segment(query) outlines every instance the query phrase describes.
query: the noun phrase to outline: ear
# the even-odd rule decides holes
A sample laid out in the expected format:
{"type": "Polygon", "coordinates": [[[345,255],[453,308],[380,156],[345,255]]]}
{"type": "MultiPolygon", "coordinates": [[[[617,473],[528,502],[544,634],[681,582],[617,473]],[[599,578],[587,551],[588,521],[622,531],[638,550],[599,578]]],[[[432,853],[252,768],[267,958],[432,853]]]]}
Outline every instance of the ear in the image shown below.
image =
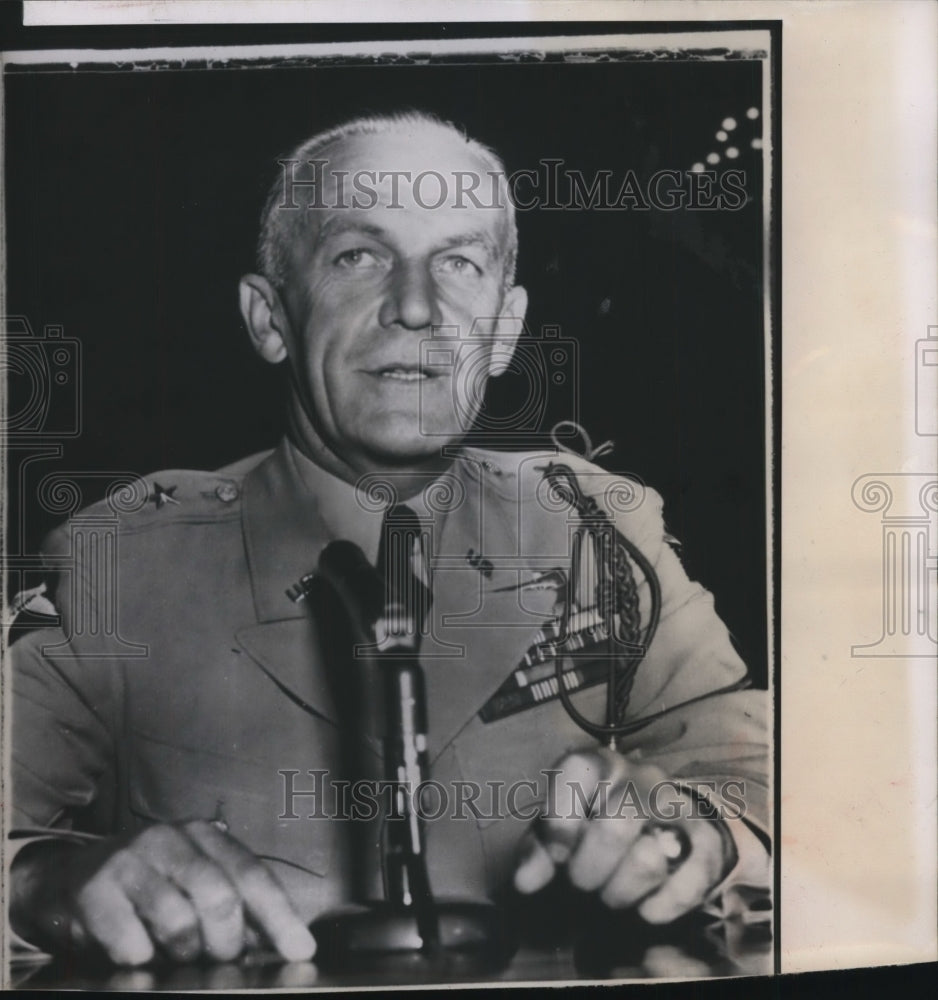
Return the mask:
{"type": "Polygon", "coordinates": [[[248,274],[241,278],[239,285],[240,310],[255,350],[266,361],[274,365],[287,357],[286,335],[287,331],[287,319],[278,293],[266,278],[255,274],[248,274]]]}
{"type": "Polygon", "coordinates": [[[519,338],[523,330],[528,299],[526,290],[520,286],[513,286],[504,296],[500,315],[495,327],[494,336],[497,348],[493,353],[489,368],[489,377],[498,376],[504,373],[509,365],[519,338]]]}

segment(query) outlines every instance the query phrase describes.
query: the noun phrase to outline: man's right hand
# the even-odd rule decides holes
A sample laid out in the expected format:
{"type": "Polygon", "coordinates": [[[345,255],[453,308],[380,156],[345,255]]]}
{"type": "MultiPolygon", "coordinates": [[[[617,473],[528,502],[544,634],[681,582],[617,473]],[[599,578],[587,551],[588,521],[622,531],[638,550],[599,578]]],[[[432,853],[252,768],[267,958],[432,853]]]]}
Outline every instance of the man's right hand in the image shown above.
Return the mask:
{"type": "Polygon", "coordinates": [[[315,952],[315,942],[277,880],[258,858],[215,823],[200,820],[178,825],[153,825],[129,840],[103,840],[80,847],[53,840],[38,841],[21,850],[12,867],[11,924],[27,940],[49,949],[76,948],[95,941],[117,965],[146,964],[159,952],[175,962],[188,962],[202,956],[215,961],[230,961],[239,954],[254,931],[289,961],[307,961],[315,952]]]}

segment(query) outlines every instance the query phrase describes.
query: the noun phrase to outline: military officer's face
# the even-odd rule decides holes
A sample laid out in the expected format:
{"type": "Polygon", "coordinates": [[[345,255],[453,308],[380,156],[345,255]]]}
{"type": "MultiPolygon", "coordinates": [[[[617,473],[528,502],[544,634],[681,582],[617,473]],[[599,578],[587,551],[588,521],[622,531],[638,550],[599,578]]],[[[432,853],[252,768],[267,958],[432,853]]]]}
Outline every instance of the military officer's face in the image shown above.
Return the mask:
{"type": "Polygon", "coordinates": [[[525,290],[517,287],[503,292],[507,223],[504,209],[453,204],[457,172],[484,173],[489,168],[458,138],[425,129],[417,132],[354,137],[324,152],[323,203],[333,206],[308,212],[307,223],[296,227],[289,281],[280,295],[287,323],[282,335],[294,375],[294,431],[306,435],[308,450],[317,458],[323,444],[355,471],[425,464],[440,454],[441,446],[462,437],[479,409],[485,379],[507,365],[514,342],[501,339],[506,330],[518,333],[526,304],[525,290]],[[441,184],[431,176],[417,188],[401,173],[397,182],[376,183],[374,174],[364,175],[378,198],[374,207],[353,207],[354,179],[359,171],[409,171],[411,178],[431,169],[443,177],[449,195],[443,207],[430,207],[440,200],[441,184]],[[470,364],[460,367],[437,360],[420,345],[435,333],[472,339],[470,364]],[[498,322],[499,341],[477,339],[495,328],[497,317],[518,317],[519,323],[498,322]],[[337,190],[337,176],[344,176],[344,192],[337,190]]]}

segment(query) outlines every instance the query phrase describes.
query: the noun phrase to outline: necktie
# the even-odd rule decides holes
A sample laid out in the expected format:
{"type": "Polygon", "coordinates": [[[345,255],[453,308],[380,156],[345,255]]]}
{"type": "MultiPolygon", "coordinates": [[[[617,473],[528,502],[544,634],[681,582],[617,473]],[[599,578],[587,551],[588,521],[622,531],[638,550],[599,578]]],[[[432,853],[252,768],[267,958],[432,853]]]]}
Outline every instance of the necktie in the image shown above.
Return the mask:
{"type": "Polygon", "coordinates": [[[400,649],[414,654],[419,647],[421,637],[428,632],[431,594],[425,578],[428,535],[414,511],[405,505],[400,504],[388,508],[384,516],[377,563],[377,568],[385,587],[385,601],[384,614],[376,629],[380,649],[400,649]]]}

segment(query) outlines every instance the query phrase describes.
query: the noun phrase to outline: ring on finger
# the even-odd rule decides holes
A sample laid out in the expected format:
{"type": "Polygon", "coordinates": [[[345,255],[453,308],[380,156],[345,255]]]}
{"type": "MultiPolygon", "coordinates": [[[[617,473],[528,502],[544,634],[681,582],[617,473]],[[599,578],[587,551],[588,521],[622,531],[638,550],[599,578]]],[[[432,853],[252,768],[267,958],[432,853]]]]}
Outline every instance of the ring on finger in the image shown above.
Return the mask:
{"type": "Polygon", "coordinates": [[[647,823],[641,835],[653,837],[666,860],[669,874],[675,871],[687,858],[691,852],[691,842],[689,836],[681,827],[672,824],[654,823],[647,823]]]}

